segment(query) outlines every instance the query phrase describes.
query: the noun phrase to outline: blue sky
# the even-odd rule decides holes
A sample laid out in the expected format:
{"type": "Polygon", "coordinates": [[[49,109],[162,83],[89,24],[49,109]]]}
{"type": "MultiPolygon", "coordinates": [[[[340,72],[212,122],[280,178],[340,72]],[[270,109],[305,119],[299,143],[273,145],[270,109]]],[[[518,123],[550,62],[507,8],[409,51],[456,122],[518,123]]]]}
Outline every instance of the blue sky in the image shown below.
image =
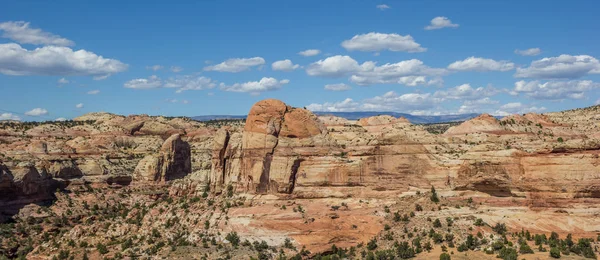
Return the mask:
{"type": "Polygon", "coordinates": [[[553,1],[180,1],[176,4],[160,1],[6,1],[0,11],[0,84],[2,92],[0,119],[47,120],[76,117],[88,112],[103,111],[121,114],[142,114],[180,116],[216,114],[246,114],[253,103],[266,98],[277,98],[291,105],[322,111],[391,111],[421,114],[489,113],[503,115],[511,113],[546,112],[594,105],[600,101],[600,34],[599,3],[595,1],[575,1],[561,4],[553,1]]]}

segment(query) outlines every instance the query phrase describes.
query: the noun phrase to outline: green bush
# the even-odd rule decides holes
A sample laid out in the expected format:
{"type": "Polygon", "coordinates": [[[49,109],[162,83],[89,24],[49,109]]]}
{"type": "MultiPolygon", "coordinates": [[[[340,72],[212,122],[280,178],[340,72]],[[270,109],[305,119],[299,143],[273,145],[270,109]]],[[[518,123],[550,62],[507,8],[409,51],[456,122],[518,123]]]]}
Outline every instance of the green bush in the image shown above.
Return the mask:
{"type": "Polygon", "coordinates": [[[518,255],[516,250],[514,248],[506,247],[502,249],[501,249],[498,256],[497,257],[502,259],[505,260],[516,260],[518,259],[518,255]]]}
{"type": "Polygon", "coordinates": [[[377,240],[374,238],[370,240],[367,244],[367,249],[369,250],[373,250],[377,248],[377,240]]]}
{"type": "Polygon", "coordinates": [[[447,253],[442,253],[440,256],[440,260],[451,260],[451,256],[447,253]]]}
{"type": "Polygon", "coordinates": [[[550,256],[554,258],[559,258],[561,257],[560,250],[558,248],[554,247],[553,246],[550,250],[550,256]]]}
{"type": "Polygon", "coordinates": [[[227,234],[226,239],[227,240],[235,247],[239,246],[240,238],[237,233],[237,232],[234,231],[227,234]]]}

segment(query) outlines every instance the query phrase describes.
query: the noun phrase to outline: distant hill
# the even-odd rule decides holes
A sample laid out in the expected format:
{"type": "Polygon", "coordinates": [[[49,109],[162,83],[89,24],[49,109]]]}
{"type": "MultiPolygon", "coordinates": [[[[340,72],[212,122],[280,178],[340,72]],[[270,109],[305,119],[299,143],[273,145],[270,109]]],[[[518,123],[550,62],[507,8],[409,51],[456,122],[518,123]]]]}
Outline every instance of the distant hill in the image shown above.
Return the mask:
{"type": "MultiPolygon", "coordinates": [[[[318,112],[312,112],[319,116],[324,115],[331,115],[345,118],[351,120],[356,120],[362,118],[380,115],[388,115],[396,117],[404,117],[414,124],[421,124],[436,123],[447,122],[464,121],[480,115],[475,113],[466,114],[450,115],[426,116],[413,115],[404,113],[390,112],[318,112]]],[[[196,116],[191,118],[198,121],[223,120],[234,119],[245,119],[246,115],[207,115],[203,116],[196,116]]]]}

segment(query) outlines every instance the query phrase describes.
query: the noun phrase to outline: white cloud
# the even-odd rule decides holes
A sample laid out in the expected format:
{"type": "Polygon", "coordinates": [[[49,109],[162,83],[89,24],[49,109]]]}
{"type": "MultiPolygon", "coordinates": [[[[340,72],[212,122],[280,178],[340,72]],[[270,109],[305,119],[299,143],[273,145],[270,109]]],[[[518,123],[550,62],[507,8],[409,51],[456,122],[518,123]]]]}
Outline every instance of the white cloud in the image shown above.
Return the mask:
{"type": "Polygon", "coordinates": [[[100,93],[100,90],[90,90],[92,91],[88,91],[87,94],[91,95],[95,95],[100,93]]]}
{"type": "Polygon", "coordinates": [[[449,65],[448,69],[456,71],[507,71],[511,70],[515,68],[515,64],[511,62],[507,61],[496,61],[496,60],[477,57],[469,57],[464,60],[455,62],[449,65]]]}
{"type": "Polygon", "coordinates": [[[475,100],[493,96],[501,92],[499,90],[491,86],[474,88],[469,85],[471,84],[464,84],[459,86],[445,90],[436,91],[433,95],[437,98],[445,100],[475,100]]]}
{"type": "Polygon", "coordinates": [[[378,96],[365,100],[363,105],[367,110],[376,111],[405,111],[410,113],[430,109],[443,100],[435,97],[429,93],[410,93],[399,95],[393,91],[390,91],[381,96],[378,96]]]}
{"type": "Polygon", "coordinates": [[[272,63],[272,70],[287,71],[291,71],[296,69],[300,67],[299,65],[295,64],[293,64],[291,60],[287,59],[284,60],[276,61],[272,63]]]}
{"type": "Polygon", "coordinates": [[[47,113],[49,112],[45,109],[39,108],[35,108],[29,111],[25,112],[25,115],[32,116],[41,116],[49,114],[47,113]]]}
{"type": "Polygon", "coordinates": [[[354,101],[350,98],[348,98],[344,100],[339,102],[332,103],[326,102],[322,104],[318,104],[314,103],[307,106],[306,107],[307,109],[312,111],[331,112],[348,112],[357,111],[361,108],[359,103],[354,101]]]}
{"type": "Polygon", "coordinates": [[[271,91],[279,89],[284,85],[289,83],[289,80],[285,79],[283,80],[279,80],[272,78],[263,77],[260,81],[254,81],[242,83],[237,83],[228,86],[223,83],[220,84],[220,89],[225,91],[236,92],[247,92],[253,94],[257,94],[261,92],[267,91],[271,91]]]}
{"type": "Polygon", "coordinates": [[[203,76],[197,77],[199,76],[191,76],[179,76],[174,78],[170,78],[165,81],[164,87],[169,88],[177,88],[177,94],[187,90],[200,90],[211,89],[216,86],[216,82],[209,78],[203,76]]]}
{"type": "Polygon", "coordinates": [[[541,49],[539,48],[529,48],[531,49],[522,50],[516,49],[514,52],[519,55],[524,56],[535,56],[541,54],[541,49]]]}
{"type": "Polygon", "coordinates": [[[343,83],[339,83],[337,84],[328,84],[324,86],[325,91],[326,90],[335,91],[346,91],[351,89],[351,86],[348,85],[343,83]]]}
{"type": "Polygon", "coordinates": [[[483,98],[475,100],[468,100],[464,101],[462,105],[459,107],[458,114],[473,113],[481,113],[484,111],[489,110],[490,106],[495,105],[499,103],[499,101],[493,100],[488,97],[483,98]]]}
{"type": "Polygon", "coordinates": [[[188,104],[189,102],[188,100],[184,100],[172,99],[166,99],[165,101],[169,103],[177,103],[188,104]]]}
{"type": "Polygon", "coordinates": [[[0,120],[11,120],[20,121],[21,119],[20,117],[11,113],[0,113],[0,120]]]}
{"type": "Polygon", "coordinates": [[[392,91],[390,91],[381,96],[366,99],[361,102],[357,102],[349,98],[342,101],[333,103],[327,102],[321,104],[315,103],[308,105],[307,108],[313,111],[336,112],[367,111],[398,111],[416,114],[425,114],[425,111],[434,107],[443,100],[434,97],[428,93],[423,94],[419,93],[409,93],[400,95],[392,91]]]}
{"type": "Polygon", "coordinates": [[[309,65],[306,70],[307,74],[311,76],[315,76],[336,77],[343,76],[361,69],[357,61],[348,56],[335,55],[335,56],[329,57],[323,60],[320,60],[309,65]]]}
{"type": "Polygon", "coordinates": [[[149,89],[158,88],[162,86],[162,82],[160,78],[156,75],[153,75],[146,79],[141,78],[137,79],[133,79],[125,83],[124,86],[125,88],[138,89],[149,89]]]}
{"type": "Polygon", "coordinates": [[[174,78],[170,78],[164,81],[157,76],[153,75],[146,79],[141,78],[139,79],[134,79],[127,82],[124,85],[125,88],[138,89],[170,88],[177,88],[176,93],[180,93],[187,90],[198,90],[211,89],[216,86],[216,82],[209,78],[201,76],[200,77],[187,75],[185,76],[178,76],[174,78]]]}
{"type": "Polygon", "coordinates": [[[36,29],[29,27],[30,23],[22,21],[11,21],[7,22],[0,23],[0,30],[3,31],[2,37],[10,39],[22,44],[46,45],[67,46],[72,46],[75,44],[72,41],[50,33],[49,32],[45,32],[40,29],[36,29]]]}
{"type": "Polygon", "coordinates": [[[341,43],[342,47],[349,51],[372,51],[377,52],[387,50],[397,52],[407,52],[411,53],[416,52],[422,52],[426,51],[426,48],[421,47],[419,43],[416,43],[410,35],[403,36],[398,34],[390,34],[371,32],[366,34],[356,35],[352,38],[341,43]]]}
{"type": "Polygon", "coordinates": [[[171,66],[170,70],[173,72],[178,73],[184,70],[182,69],[184,68],[177,66],[171,66]]]}
{"type": "Polygon", "coordinates": [[[446,73],[446,69],[431,68],[423,64],[423,62],[417,59],[407,60],[392,64],[388,63],[377,67],[376,62],[370,61],[360,64],[355,60],[348,56],[336,55],[313,63],[308,66],[306,70],[307,74],[311,76],[334,77],[350,76],[349,80],[358,85],[387,84],[401,84],[410,86],[425,85],[440,85],[442,82],[440,76],[446,73]],[[431,80],[427,80],[426,76],[431,76],[435,78],[431,80]]]}
{"type": "Polygon", "coordinates": [[[93,79],[94,80],[98,81],[100,80],[104,80],[111,76],[111,74],[107,74],[105,75],[94,76],[93,79]]]}
{"type": "Polygon", "coordinates": [[[62,78],[58,80],[58,83],[61,84],[67,84],[71,82],[65,78],[62,78]]]}
{"type": "Polygon", "coordinates": [[[432,19],[429,25],[425,27],[425,30],[432,30],[446,28],[456,28],[460,26],[458,24],[454,24],[446,17],[440,16],[432,19]]]}
{"type": "Polygon", "coordinates": [[[156,71],[160,70],[164,68],[164,66],[158,65],[155,65],[151,66],[146,66],[146,69],[156,71]]]}
{"type": "Polygon", "coordinates": [[[127,70],[128,65],[113,59],[107,59],[85,50],[74,51],[67,47],[49,46],[28,50],[15,43],[9,43],[7,44],[0,44],[0,73],[11,75],[69,75],[90,76],[109,75],[127,70]]]}
{"type": "Polygon", "coordinates": [[[377,5],[376,8],[382,10],[382,11],[390,8],[391,7],[385,4],[379,4],[381,5],[377,5]]]}
{"type": "Polygon", "coordinates": [[[540,60],[533,61],[529,67],[525,68],[519,68],[518,67],[514,77],[521,78],[557,79],[574,78],[579,78],[589,74],[596,74],[600,73],[600,62],[594,57],[587,55],[579,55],[575,56],[564,54],[557,57],[544,58],[540,60]]]}
{"type": "Polygon", "coordinates": [[[595,103],[595,105],[600,105],[600,99],[598,99],[595,103]]]}
{"type": "Polygon", "coordinates": [[[523,104],[519,102],[514,102],[512,103],[508,103],[504,105],[503,105],[497,110],[493,113],[493,114],[501,116],[506,116],[512,114],[523,114],[532,112],[539,113],[544,111],[547,109],[544,107],[540,107],[523,104]]]}
{"type": "Polygon", "coordinates": [[[59,121],[60,122],[67,121],[67,119],[63,117],[58,117],[60,118],[57,118],[53,121],[59,121]]]}
{"type": "Polygon", "coordinates": [[[321,53],[321,51],[317,49],[307,49],[309,50],[302,51],[297,54],[307,57],[311,56],[315,56],[321,53]]]}
{"type": "Polygon", "coordinates": [[[74,106],[78,109],[85,107],[84,106],[84,104],[82,103],[80,103],[74,106]]]}
{"type": "Polygon", "coordinates": [[[213,71],[226,72],[235,73],[244,71],[248,70],[252,67],[263,65],[265,64],[265,60],[261,57],[255,57],[251,58],[239,58],[229,59],[221,63],[214,65],[205,67],[204,70],[207,71],[213,71]]]}
{"type": "Polygon", "coordinates": [[[523,93],[529,98],[545,100],[577,99],[582,99],[586,97],[586,92],[600,88],[600,84],[589,80],[554,81],[542,82],[535,80],[537,81],[519,81],[515,83],[515,88],[512,90],[516,93],[523,93]]]}

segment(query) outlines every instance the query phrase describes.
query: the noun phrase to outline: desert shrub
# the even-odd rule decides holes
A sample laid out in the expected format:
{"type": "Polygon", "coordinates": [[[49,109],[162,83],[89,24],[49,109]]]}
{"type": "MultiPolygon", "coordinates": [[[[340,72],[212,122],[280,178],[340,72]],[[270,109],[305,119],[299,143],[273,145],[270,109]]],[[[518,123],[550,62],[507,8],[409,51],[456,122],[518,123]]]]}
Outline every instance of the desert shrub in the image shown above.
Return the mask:
{"type": "Polygon", "coordinates": [[[514,248],[506,247],[502,249],[501,249],[498,256],[497,257],[502,259],[505,260],[516,260],[518,259],[518,255],[517,251],[514,248]]]}
{"type": "Polygon", "coordinates": [[[237,233],[237,232],[234,231],[227,234],[226,239],[227,240],[235,247],[239,246],[240,238],[237,233]]]}
{"type": "Polygon", "coordinates": [[[506,230],[507,232],[506,225],[503,223],[495,223],[497,224],[493,227],[492,228],[495,232],[501,235],[505,234],[506,230]]]}
{"type": "Polygon", "coordinates": [[[369,250],[373,250],[377,248],[377,240],[374,238],[370,240],[367,244],[367,249],[369,250]]]}
{"type": "Polygon", "coordinates": [[[438,203],[439,201],[439,199],[436,191],[434,187],[432,185],[431,189],[431,193],[432,193],[430,197],[430,200],[435,203],[438,203]]]}

